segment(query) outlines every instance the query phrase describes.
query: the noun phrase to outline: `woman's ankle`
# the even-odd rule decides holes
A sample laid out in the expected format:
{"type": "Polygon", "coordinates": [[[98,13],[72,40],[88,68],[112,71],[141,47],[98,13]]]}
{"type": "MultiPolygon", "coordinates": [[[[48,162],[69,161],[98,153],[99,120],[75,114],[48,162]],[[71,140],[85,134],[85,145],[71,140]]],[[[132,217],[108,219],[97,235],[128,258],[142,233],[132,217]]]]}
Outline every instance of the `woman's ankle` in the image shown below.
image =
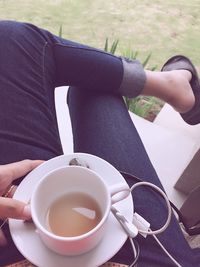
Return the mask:
{"type": "Polygon", "coordinates": [[[191,89],[190,81],[192,77],[192,75],[189,71],[185,70],[173,70],[175,71],[163,72],[166,76],[167,83],[167,87],[169,91],[169,95],[171,95],[166,102],[170,104],[175,110],[181,113],[185,113],[192,109],[193,106],[195,102],[195,99],[192,88],[191,89]]]}
{"type": "Polygon", "coordinates": [[[179,112],[184,113],[190,110],[194,106],[195,98],[192,89],[189,82],[192,76],[190,72],[186,70],[173,70],[175,71],[159,72],[146,71],[146,75],[147,77],[145,86],[142,94],[147,95],[154,96],[170,104],[173,108],[179,112]]]}

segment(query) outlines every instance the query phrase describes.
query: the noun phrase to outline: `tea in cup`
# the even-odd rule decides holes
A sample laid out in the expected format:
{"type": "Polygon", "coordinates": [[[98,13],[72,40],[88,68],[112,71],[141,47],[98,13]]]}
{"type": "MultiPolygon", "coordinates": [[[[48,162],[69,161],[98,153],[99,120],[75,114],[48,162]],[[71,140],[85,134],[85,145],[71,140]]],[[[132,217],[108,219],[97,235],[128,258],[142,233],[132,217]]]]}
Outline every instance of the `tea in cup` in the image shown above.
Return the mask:
{"type": "Polygon", "coordinates": [[[84,167],[76,166],[68,166],[62,167],[50,172],[43,177],[36,186],[31,198],[31,211],[33,221],[42,240],[47,247],[60,254],[69,256],[78,255],[87,252],[95,247],[104,236],[107,220],[110,213],[111,205],[127,197],[131,190],[125,182],[111,186],[107,185],[102,177],[96,172],[84,167]]]}

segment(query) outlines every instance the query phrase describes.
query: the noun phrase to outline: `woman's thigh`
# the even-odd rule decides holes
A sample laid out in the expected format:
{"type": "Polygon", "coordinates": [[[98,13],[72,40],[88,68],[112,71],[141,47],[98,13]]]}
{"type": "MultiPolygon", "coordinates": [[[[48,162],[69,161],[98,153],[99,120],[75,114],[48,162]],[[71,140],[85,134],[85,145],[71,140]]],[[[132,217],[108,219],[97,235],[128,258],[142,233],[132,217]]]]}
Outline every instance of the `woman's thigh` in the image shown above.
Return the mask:
{"type": "Polygon", "coordinates": [[[0,163],[2,164],[27,158],[36,159],[47,159],[58,154],[62,153],[62,150],[59,138],[55,112],[54,102],[55,66],[52,48],[48,43],[46,38],[39,32],[37,28],[31,25],[7,21],[0,21],[0,28],[0,96],[0,145],[1,149],[0,158],[0,163]]]}
{"type": "MultiPolygon", "coordinates": [[[[77,152],[84,152],[96,155],[108,161],[119,170],[131,173],[144,180],[155,184],[162,188],[160,181],[152,165],[143,145],[134,125],[133,124],[126,108],[124,102],[120,96],[111,94],[103,94],[86,91],[83,93],[83,88],[70,88],[68,99],[74,139],[74,150],[77,152]]],[[[183,237],[181,230],[174,216],[168,229],[163,233],[158,236],[160,240],[166,248],[181,265],[185,267],[199,266],[199,262],[195,260],[195,257],[199,257],[199,253],[194,254],[183,237]]],[[[141,215],[150,222],[152,229],[160,228],[164,224],[167,214],[167,210],[165,205],[161,198],[156,194],[145,189],[137,189],[134,194],[134,201],[135,211],[141,215]]],[[[143,238],[143,236],[138,238],[141,250],[141,254],[139,262],[139,266],[153,267],[158,266],[175,266],[165,254],[152,237],[143,238]]],[[[127,242],[119,253],[112,259],[123,263],[130,262],[132,258],[131,251],[127,242]]],[[[131,185],[135,182],[130,179],[127,182],[131,185]]]]}

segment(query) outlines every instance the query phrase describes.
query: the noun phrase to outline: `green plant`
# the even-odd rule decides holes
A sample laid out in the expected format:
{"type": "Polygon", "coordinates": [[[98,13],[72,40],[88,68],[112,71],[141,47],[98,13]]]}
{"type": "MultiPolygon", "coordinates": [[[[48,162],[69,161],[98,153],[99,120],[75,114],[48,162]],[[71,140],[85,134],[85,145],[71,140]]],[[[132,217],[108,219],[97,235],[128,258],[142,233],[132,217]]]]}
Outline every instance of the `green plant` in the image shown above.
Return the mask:
{"type": "Polygon", "coordinates": [[[120,40],[114,40],[113,43],[112,42],[110,49],[109,46],[109,41],[107,37],[106,39],[104,49],[104,51],[109,52],[113,54],[115,54],[119,41],[120,40]]]}
{"type": "Polygon", "coordinates": [[[139,96],[130,100],[129,101],[129,110],[138,115],[151,121],[152,121],[157,114],[160,109],[162,105],[162,102],[156,98],[155,97],[143,96],[139,96]]]}
{"type": "Polygon", "coordinates": [[[62,37],[63,33],[62,25],[60,25],[58,36],[61,37],[62,37]]]}

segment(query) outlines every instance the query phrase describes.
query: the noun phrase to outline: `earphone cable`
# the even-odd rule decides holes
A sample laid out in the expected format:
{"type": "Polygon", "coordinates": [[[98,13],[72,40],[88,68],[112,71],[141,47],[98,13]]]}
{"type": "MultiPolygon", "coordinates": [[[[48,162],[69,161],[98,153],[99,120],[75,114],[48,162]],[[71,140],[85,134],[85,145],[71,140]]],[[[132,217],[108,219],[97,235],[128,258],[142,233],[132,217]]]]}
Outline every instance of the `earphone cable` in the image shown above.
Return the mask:
{"type": "MultiPolygon", "coordinates": [[[[143,186],[148,186],[156,192],[160,194],[164,199],[167,205],[168,211],[168,215],[167,219],[165,223],[160,229],[152,231],[150,228],[148,231],[146,231],[138,229],[138,232],[142,234],[150,235],[154,236],[153,237],[160,246],[162,249],[173,262],[177,267],[181,267],[181,266],[172,256],[166,249],[159,240],[156,236],[156,234],[159,234],[166,230],[166,229],[169,225],[171,220],[172,211],[172,207],[171,204],[166,195],[159,187],[151,183],[142,181],[141,179],[128,173],[122,172],[120,173],[124,176],[126,177],[124,178],[133,178],[137,181],[136,182],[130,189],[131,193],[137,187],[142,185],[143,186]]],[[[131,267],[136,266],[137,262],[139,258],[139,253],[136,254],[135,252],[135,248],[133,240],[129,237],[129,239],[133,248],[134,255],[135,259],[133,263],[128,267],[131,267]]],[[[138,244],[138,248],[139,248],[139,244],[137,243],[138,244]]]]}

